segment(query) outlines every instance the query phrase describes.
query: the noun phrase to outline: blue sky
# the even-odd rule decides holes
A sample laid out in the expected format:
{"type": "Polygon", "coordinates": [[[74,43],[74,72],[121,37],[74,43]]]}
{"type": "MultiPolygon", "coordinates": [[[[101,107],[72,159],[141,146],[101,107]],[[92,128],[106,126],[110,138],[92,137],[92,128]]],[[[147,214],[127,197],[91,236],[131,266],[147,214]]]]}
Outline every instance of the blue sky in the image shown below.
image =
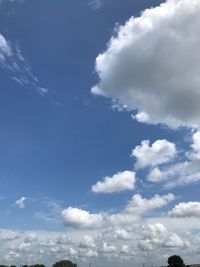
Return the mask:
{"type": "Polygon", "coordinates": [[[146,1],[136,0],[72,1],[34,0],[14,1],[2,0],[0,4],[0,168],[0,216],[1,262],[7,264],[29,264],[38,261],[49,265],[58,259],[67,258],[77,262],[82,266],[87,266],[90,261],[96,266],[100,266],[103,259],[105,266],[121,266],[125,261],[127,266],[136,266],[151,257],[151,261],[146,265],[165,264],[168,256],[180,253],[187,263],[199,261],[200,176],[199,85],[198,71],[200,67],[197,56],[199,51],[199,29],[198,29],[200,2],[193,0],[146,1]],[[156,253],[162,255],[157,263],[156,253]]]}

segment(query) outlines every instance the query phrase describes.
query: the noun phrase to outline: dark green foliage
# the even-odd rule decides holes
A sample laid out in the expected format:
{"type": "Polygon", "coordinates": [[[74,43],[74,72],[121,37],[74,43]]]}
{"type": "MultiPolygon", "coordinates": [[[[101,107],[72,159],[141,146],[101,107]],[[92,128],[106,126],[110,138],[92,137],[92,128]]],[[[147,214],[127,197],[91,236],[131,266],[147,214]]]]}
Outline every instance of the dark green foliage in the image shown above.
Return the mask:
{"type": "Polygon", "coordinates": [[[62,260],[53,264],[53,267],[77,267],[77,265],[68,260],[62,260]]]}
{"type": "Polygon", "coordinates": [[[172,255],[174,256],[170,256],[168,259],[168,266],[171,267],[184,267],[185,265],[183,259],[178,255],[172,255]]]}

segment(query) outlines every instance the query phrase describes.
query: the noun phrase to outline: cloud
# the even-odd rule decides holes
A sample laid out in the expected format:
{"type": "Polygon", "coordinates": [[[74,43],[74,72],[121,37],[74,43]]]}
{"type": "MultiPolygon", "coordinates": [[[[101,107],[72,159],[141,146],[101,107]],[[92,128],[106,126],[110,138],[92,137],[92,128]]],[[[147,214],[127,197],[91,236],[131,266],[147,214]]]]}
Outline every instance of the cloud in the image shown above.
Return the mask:
{"type": "Polygon", "coordinates": [[[36,91],[41,95],[43,96],[49,93],[48,89],[40,86],[38,78],[34,75],[30,66],[28,62],[23,56],[21,51],[18,45],[10,42],[1,34],[0,35],[0,69],[7,72],[10,77],[17,83],[21,86],[27,87],[36,91]]]}
{"type": "Polygon", "coordinates": [[[195,217],[200,218],[200,202],[182,202],[184,203],[180,203],[173,208],[170,213],[171,216],[174,217],[180,218],[187,217],[195,217]]]}
{"type": "Polygon", "coordinates": [[[104,5],[104,1],[106,0],[89,0],[89,4],[92,9],[96,10],[100,8],[104,5]]]}
{"type": "Polygon", "coordinates": [[[80,247],[85,248],[95,248],[96,246],[94,238],[91,236],[85,235],[81,241],[80,243],[80,247]]]}
{"type": "Polygon", "coordinates": [[[195,0],[169,0],[157,7],[145,10],[140,17],[131,17],[124,25],[117,28],[117,35],[113,36],[108,44],[107,50],[96,58],[96,71],[100,80],[98,84],[91,89],[92,93],[119,100],[122,105],[127,105],[129,110],[137,110],[136,120],[152,123],[162,123],[174,128],[184,125],[192,127],[195,125],[200,125],[200,104],[199,106],[200,93],[199,89],[200,83],[199,75],[200,63],[197,56],[200,52],[200,30],[199,26],[200,22],[200,2],[195,0]]]}
{"type": "Polygon", "coordinates": [[[102,251],[106,253],[111,253],[116,251],[117,250],[116,246],[107,244],[108,243],[104,242],[102,247],[102,251]]]}
{"type": "Polygon", "coordinates": [[[127,213],[138,214],[142,214],[147,213],[155,209],[160,208],[167,205],[170,202],[176,199],[174,195],[169,193],[170,194],[168,194],[161,196],[156,194],[150,199],[142,198],[141,195],[137,194],[132,197],[125,209],[126,214],[127,213]]]}
{"type": "Polygon", "coordinates": [[[174,188],[172,187],[181,186],[185,186],[185,185],[197,182],[200,180],[200,146],[199,142],[200,138],[200,131],[197,131],[193,133],[192,138],[191,150],[183,153],[182,161],[176,162],[172,162],[166,166],[154,167],[156,168],[151,169],[148,175],[147,176],[147,181],[155,183],[162,182],[165,189],[174,188]]]}
{"type": "MultiPolygon", "coordinates": [[[[127,204],[120,212],[116,213],[108,212],[103,213],[92,214],[88,211],[77,208],[68,207],[67,209],[62,210],[61,215],[65,226],[74,228],[87,229],[98,229],[107,227],[112,226],[116,227],[124,225],[129,225],[138,221],[142,215],[151,213],[151,211],[161,208],[165,206],[172,201],[175,200],[175,196],[171,193],[162,196],[158,195],[154,195],[151,199],[142,198],[142,196],[138,194],[134,195],[127,204]]],[[[120,228],[113,233],[114,237],[115,236],[121,237],[126,235],[126,231],[119,230],[120,228]]]]}
{"type": "Polygon", "coordinates": [[[133,190],[135,186],[136,179],[135,178],[135,172],[129,171],[122,171],[124,172],[119,172],[111,177],[107,177],[109,176],[103,178],[102,181],[98,181],[95,185],[92,186],[92,191],[96,193],[109,193],[120,192],[129,190],[133,190]]]}
{"type": "Polygon", "coordinates": [[[176,155],[176,148],[175,144],[163,139],[164,140],[159,140],[155,141],[151,146],[149,140],[143,140],[140,146],[136,146],[132,151],[132,156],[134,156],[137,160],[135,166],[137,169],[142,168],[149,166],[153,166],[168,162],[169,161],[176,155]]]}
{"type": "Polygon", "coordinates": [[[12,55],[12,52],[10,47],[3,35],[0,34],[0,64],[3,64],[4,60],[5,62],[6,57],[8,57],[12,55]]]}
{"type": "Polygon", "coordinates": [[[23,209],[21,208],[25,208],[25,201],[28,199],[26,197],[22,197],[19,199],[15,201],[17,202],[15,202],[18,207],[18,208],[23,209]]]}
{"type": "Polygon", "coordinates": [[[68,226],[76,228],[96,228],[100,226],[101,226],[103,219],[102,214],[91,214],[87,211],[81,209],[69,207],[69,208],[63,210],[61,213],[65,226],[68,226]]]}
{"type": "Polygon", "coordinates": [[[177,248],[175,247],[179,247],[181,248],[185,246],[185,242],[181,239],[181,237],[174,233],[170,235],[164,244],[165,247],[173,247],[177,248]]]}
{"type": "Polygon", "coordinates": [[[16,2],[21,3],[25,1],[23,0],[0,0],[0,5],[7,2],[16,2]]]}

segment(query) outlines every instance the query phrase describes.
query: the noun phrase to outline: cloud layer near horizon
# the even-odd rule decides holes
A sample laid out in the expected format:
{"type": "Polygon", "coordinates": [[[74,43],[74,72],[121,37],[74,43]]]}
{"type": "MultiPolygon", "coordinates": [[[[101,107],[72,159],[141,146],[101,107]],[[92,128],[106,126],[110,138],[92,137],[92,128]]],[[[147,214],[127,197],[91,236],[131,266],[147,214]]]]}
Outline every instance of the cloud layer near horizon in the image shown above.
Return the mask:
{"type": "Polygon", "coordinates": [[[158,7],[147,9],[142,13],[140,17],[131,17],[124,25],[117,28],[117,34],[113,36],[108,44],[107,50],[96,58],[96,70],[100,80],[98,84],[91,89],[92,93],[98,95],[102,95],[113,99],[117,99],[122,105],[126,105],[129,110],[137,110],[138,114],[134,118],[141,122],[152,123],[162,123],[174,128],[179,126],[186,125],[190,127],[200,126],[200,107],[199,103],[200,97],[200,84],[199,73],[200,65],[198,57],[200,50],[200,30],[199,26],[200,22],[200,1],[194,0],[169,0],[158,7]]]}

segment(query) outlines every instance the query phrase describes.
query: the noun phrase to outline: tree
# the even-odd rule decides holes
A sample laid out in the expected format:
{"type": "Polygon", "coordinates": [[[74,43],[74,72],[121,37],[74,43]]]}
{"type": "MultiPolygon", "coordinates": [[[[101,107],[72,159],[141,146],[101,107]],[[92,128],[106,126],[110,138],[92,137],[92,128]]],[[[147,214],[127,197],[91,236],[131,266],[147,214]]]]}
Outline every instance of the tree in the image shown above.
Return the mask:
{"type": "Polygon", "coordinates": [[[174,256],[170,256],[168,259],[168,267],[184,267],[185,265],[183,259],[178,255],[172,255],[174,256]]]}
{"type": "Polygon", "coordinates": [[[77,267],[77,264],[75,264],[72,262],[68,260],[62,260],[53,264],[53,267],[77,267]]]}

